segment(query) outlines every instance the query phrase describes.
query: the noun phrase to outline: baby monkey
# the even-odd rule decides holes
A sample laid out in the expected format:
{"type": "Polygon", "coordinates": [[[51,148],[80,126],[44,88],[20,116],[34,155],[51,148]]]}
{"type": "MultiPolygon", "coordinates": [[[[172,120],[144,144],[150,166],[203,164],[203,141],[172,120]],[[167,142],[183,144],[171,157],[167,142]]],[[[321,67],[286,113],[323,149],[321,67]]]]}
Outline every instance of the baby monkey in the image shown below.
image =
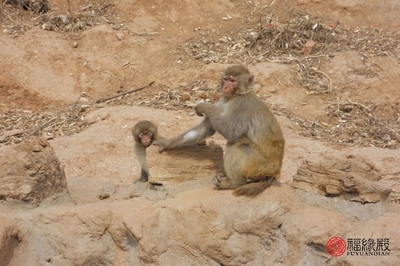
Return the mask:
{"type": "Polygon", "coordinates": [[[134,127],[132,131],[133,136],[135,141],[134,150],[141,167],[141,171],[140,178],[137,180],[141,182],[148,182],[149,171],[147,166],[146,153],[146,149],[156,140],[160,138],[158,134],[157,127],[151,122],[147,120],[144,120],[137,123],[134,127]]]}

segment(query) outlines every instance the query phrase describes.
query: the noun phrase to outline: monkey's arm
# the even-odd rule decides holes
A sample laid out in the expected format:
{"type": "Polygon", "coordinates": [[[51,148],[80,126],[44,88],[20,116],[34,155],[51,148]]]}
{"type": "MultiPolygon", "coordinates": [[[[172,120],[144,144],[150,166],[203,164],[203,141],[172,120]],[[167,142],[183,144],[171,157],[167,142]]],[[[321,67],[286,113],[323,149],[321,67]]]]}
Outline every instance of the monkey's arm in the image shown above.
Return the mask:
{"type": "Polygon", "coordinates": [[[244,111],[237,111],[231,108],[232,107],[225,106],[227,114],[223,114],[222,110],[216,106],[210,103],[201,103],[196,106],[196,113],[199,115],[205,115],[210,122],[211,126],[219,133],[223,136],[230,142],[236,142],[240,138],[247,135],[249,128],[249,124],[251,120],[250,113],[246,110],[253,108],[250,106],[247,108],[243,108],[244,111]]]}
{"type": "Polygon", "coordinates": [[[201,123],[189,130],[178,136],[171,139],[162,139],[156,140],[153,144],[160,147],[160,153],[164,150],[175,149],[189,146],[194,145],[198,143],[215,134],[215,131],[210,122],[206,117],[201,123]]]}

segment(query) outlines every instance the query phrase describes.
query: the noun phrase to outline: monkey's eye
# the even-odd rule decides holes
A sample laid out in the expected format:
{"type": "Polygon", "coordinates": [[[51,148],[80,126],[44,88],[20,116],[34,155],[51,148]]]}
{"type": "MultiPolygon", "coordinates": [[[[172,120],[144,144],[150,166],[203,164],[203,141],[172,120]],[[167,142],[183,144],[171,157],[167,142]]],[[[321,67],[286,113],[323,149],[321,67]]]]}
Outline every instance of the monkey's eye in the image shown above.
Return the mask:
{"type": "Polygon", "coordinates": [[[231,76],[223,75],[222,78],[224,81],[234,82],[238,81],[236,79],[231,76]]]}

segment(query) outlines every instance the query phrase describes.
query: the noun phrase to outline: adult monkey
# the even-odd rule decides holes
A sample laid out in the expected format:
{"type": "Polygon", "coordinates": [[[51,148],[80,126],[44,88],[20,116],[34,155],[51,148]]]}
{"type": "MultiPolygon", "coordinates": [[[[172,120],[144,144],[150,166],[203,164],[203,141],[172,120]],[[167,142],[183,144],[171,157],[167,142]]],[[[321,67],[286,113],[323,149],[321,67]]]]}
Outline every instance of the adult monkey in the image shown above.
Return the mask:
{"type": "Polygon", "coordinates": [[[222,179],[218,176],[213,179],[217,189],[235,189],[234,195],[257,195],[271,185],[272,181],[279,177],[283,159],[285,142],[282,131],[275,117],[267,106],[255,93],[252,85],[254,78],[246,67],[239,64],[226,69],[221,80],[221,87],[222,97],[216,105],[209,103],[201,103],[196,106],[196,114],[205,116],[203,122],[175,138],[168,140],[157,141],[153,144],[160,146],[160,151],[188,146],[195,144],[214,134],[216,131],[227,139],[224,163],[224,168],[228,179],[222,179]]]}

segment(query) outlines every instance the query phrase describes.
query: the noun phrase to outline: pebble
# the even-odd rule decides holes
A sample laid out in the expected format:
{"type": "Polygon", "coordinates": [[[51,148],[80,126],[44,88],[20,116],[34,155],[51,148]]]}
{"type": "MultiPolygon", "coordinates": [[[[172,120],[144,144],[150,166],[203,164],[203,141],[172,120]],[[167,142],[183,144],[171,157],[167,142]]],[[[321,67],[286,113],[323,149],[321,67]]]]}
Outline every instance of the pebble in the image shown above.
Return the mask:
{"type": "Polygon", "coordinates": [[[118,40],[120,40],[120,41],[124,39],[124,34],[122,33],[117,33],[116,35],[118,40]]]}

